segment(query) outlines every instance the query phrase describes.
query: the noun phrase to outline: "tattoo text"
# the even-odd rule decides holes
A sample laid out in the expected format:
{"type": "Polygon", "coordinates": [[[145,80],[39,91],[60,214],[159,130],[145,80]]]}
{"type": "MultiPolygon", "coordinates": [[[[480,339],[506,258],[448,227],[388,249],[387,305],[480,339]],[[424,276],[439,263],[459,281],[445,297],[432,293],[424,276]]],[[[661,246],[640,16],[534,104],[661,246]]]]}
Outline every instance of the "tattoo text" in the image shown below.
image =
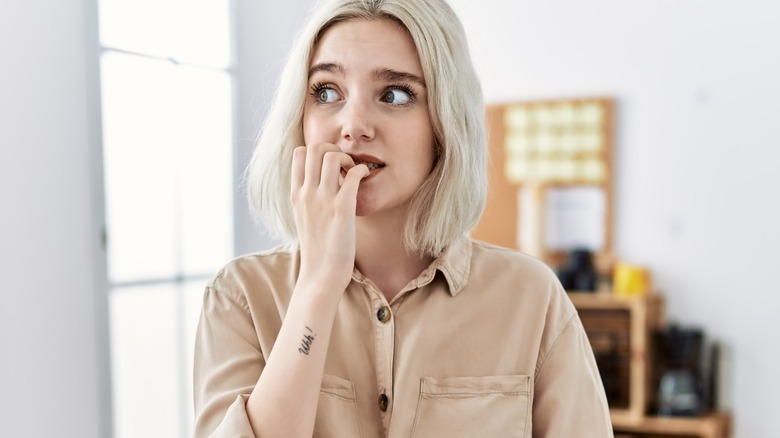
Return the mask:
{"type": "Polygon", "coordinates": [[[306,355],[309,355],[310,349],[316,336],[308,326],[305,326],[309,333],[304,333],[303,337],[301,341],[301,348],[298,349],[299,352],[306,355]]]}

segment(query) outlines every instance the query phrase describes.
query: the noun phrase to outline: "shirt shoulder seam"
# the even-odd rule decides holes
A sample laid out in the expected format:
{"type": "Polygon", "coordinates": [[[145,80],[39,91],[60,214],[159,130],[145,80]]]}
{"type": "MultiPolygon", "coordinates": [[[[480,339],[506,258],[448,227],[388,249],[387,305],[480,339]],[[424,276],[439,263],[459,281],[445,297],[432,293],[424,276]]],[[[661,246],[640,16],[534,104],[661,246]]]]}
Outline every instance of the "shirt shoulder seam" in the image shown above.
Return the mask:
{"type": "Polygon", "coordinates": [[[248,304],[242,304],[237,301],[235,297],[230,295],[232,294],[226,293],[212,285],[207,285],[206,289],[211,291],[222,296],[239,308],[244,311],[244,312],[251,320],[251,312],[249,308],[248,304]]]}
{"type": "Polygon", "coordinates": [[[561,330],[556,337],[552,345],[549,349],[547,353],[541,358],[541,362],[537,365],[537,369],[535,373],[534,379],[534,383],[536,382],[539,376],[543,371],[546,364],[547,360],[554,352],[559,342],[563,336],[566,331],[571,327],[577,316],[577,312],[575,310],[572,315],[568,319],[561,330]]]}

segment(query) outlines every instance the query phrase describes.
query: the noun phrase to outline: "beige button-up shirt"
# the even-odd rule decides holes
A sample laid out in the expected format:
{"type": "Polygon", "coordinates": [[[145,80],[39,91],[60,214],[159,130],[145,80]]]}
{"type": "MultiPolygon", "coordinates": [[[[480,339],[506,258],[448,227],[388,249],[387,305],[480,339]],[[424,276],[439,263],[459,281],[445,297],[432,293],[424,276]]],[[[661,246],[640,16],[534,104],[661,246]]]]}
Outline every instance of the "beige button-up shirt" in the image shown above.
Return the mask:
{"type": "MultiPolygon", "coordinates": [[[[612,437],[612,432],[606,398],[591,348],[576,311],[551,270],[542,263],[526,255],[464,238],[452,244],[449,249],[389,302],[372,282],[355,271],[338,307],[326,361],[314,429],[314,437],[552,437],[559,438],[612,437]]],[[[287,310],[299,270],[299,254],[293,245],[236,259],[219,272],[206,288],[195,350],[194,388],[197,437],[254,437],[244,408],[271,352],[287,310]]]]}

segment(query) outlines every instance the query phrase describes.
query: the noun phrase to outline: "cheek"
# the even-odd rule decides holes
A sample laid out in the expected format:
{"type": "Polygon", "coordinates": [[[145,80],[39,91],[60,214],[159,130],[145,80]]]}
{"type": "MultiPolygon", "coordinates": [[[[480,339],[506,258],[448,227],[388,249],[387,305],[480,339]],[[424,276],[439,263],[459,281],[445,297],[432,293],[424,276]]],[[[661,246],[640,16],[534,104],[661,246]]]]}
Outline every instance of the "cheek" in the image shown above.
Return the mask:
{"type": "Polygon", "coordinates": [[[315,138],[315,132],[313,132],[315,124],[312,122],[311,118],[305,112],[303,119],[303,131],[304,143],[307,145],[311,143],[311,139],[315,138]]]}
{"type": "Polygon", "coordinates": [[[313,143],[327,141],[326,125],[313,114],[305,112],[303,119],[303,129],[304,141],[307,145],[313,143]]]}

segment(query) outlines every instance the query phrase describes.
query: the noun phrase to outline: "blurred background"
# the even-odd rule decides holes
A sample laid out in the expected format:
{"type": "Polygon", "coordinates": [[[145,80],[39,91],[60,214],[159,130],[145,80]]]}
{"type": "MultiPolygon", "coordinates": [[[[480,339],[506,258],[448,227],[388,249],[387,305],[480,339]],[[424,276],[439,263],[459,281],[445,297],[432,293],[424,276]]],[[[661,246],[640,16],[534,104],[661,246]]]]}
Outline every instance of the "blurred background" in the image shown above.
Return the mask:
{"type": "MultiPolygon", "coordinates": [[[[204,284],[228,259],[274,245],[250,220],[239,184],[288,48],[313,1],[266,2],[245,0],[3,0],[0,7],[0,277],[0,437],[187,437],[192,433],[191,364],[193,338],[204,284]]],[[[680,1],[556,0],[552,1],[450,0],[466,28],[487,104],[596,96],[614,99],[613,212],[614,251],[621,258],[648,268],[665,299],[667,319],[700,328],[721,345],[718,408],[732,413],[734,437],[778,437],[780,430],[775,394],[780,388],[780,287],[778,281],[780,154],[780,55],[780,6],[771,1],[680,1]]]]}

